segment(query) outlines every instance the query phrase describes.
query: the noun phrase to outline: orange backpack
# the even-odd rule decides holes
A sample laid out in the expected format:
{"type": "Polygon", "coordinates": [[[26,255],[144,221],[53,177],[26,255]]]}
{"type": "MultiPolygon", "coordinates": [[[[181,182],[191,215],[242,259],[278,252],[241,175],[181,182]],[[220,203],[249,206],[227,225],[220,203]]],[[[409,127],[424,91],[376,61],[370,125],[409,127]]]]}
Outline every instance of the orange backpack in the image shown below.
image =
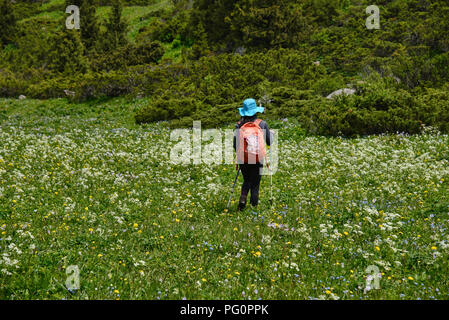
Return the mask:
{"type": "Polygon", "coordinates": [[[266,157],[266,151],[265,140],[263,131],[260,126],[262,120],[258,119],[256,121],[252,122],[245,123],[239,130],[239,137],[237,153],[237,164],[260,164],[266,157]]]}

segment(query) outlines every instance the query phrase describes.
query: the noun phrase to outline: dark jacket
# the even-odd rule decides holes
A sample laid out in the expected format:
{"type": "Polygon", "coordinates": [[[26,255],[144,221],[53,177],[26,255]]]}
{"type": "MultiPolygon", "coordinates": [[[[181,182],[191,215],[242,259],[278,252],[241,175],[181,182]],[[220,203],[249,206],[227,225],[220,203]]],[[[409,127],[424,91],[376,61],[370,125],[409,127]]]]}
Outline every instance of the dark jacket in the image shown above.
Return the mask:
{"type": "MultiPolygon", "coordinates": [[[[257,120],[257,115],[256,115],[252,117],[242,117],[241,121],[240,122],[236,124],[235,129],[233,145],[235,151],[236,150],[238,134],[239,134],[239,129],[245,124],[249,122],[253,122],[257,120]]],[[[271,146],[271,143],[272,139],[268,124],[264,121],[261,121],[260,126],[264,133],[264,135],[265,141],[268,146],[271,146]]]]}

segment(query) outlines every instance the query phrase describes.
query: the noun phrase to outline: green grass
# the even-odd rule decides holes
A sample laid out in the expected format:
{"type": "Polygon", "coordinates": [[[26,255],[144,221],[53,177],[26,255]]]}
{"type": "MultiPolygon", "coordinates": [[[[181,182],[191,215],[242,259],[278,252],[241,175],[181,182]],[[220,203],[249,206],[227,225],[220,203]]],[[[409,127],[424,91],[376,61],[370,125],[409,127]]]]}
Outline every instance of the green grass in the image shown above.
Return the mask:
{"type": "Polygon", "coordinates": [[[140,29],[146,26],[151,22],[152,18],[144,19],[140,19],[150,12],[154,11],[154,9],[147,7],[127,7],[124,11],[124,16],[127,20],[129,24],[129,27],[127,35],[130,42],[135,42],[135,38],[138,34],[140,29]]]}
{"type": "MultiPolygon", "coordinates": [[[[52,11],[56,8],[61,9],[59,8],[64,8],[65,4],[65,0],[51,0],[44,3],[40,6],[40,11],[44,12],[45,11],[52,11]]],[[[63,11],[65,11],[64,9],[63,11]]]]}
{"type": "Polygon", "coordinates": [[[235,201],[229,213],[225,208],[235,174],[234,166],[219,164],[211,166],[175,165],[168,160],[171,147],[170,132],[163,123],[139,127],[133,123],[132,114],[149,101],[119,98],[72,105],[63,99],[45,101],[0,99],[0,225],[0,299],[258,299],[449,299],[449,285],[447,276],[449,211],[449,140],[448,136],[430,133],[419,136],[393,135],[352,139],[307,137],[295,123],[270,122],[279,132],[281,153],[279,170],[274,177],[274,206],[269,206],[269,179],[262,180],[260,208],[237,213],[235,201]],[[380,289],[364,293],[367,268],[376,264],[382,274],[380,289]],[[66,268],[76,264],[80,270],[81,288],[71,293],[65,288],[66,268]]]}
{"type": "Polygon", "coordinates": [[[180,62],[182,57],[182,48],[184,48],[180,45],[175,47],[174,44],[175,41],[178,41],[176,40],[174,40],[174,42],[169,44],[167,43],[163,43],[163,46],[165,50],[165,52],[161,60],[166,59],[170,59],[176,63],[180,62]]]}
{"type": "Polygon", "coordinates": [[[31,17],[29,17],[18,22],[21,23],[32,23],[35,21],[40,21],[53,22],[61,20],[66,15],[64,11],[58,11],[50,11],[48,12],[44,11],[37,14],[31,17]]]}
{"type": "Polygon", "coordinates": [[[129,25],[128,34],[128,39],[130,42],[134,42],[137,35],[140,29],[148,25],[151,21],[153,17],[146,18],[147,15],[157,10],[161,9],[170,5],[170,0],[163,0],[151,6],[146,6],[142,7],[136,6],[125,7],[123,14],[124,18],[128,21],[129,25]]]}

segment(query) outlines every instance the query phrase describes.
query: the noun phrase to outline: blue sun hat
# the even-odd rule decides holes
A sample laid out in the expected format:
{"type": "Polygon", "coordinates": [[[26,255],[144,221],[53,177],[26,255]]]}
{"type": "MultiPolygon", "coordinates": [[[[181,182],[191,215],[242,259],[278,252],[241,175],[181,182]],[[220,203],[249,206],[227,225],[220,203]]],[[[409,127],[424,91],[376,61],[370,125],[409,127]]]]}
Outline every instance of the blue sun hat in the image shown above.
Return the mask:
{"type": "Polygon", "coordinates": [[[250,117],[255,115],[257,113],[263,113],[264,111],[264,107],[260,106],[257,106],[257,104],[255,100],[253,99],[248,99],[243,102],[243,107],[241,108],[239,108],[240,113],[242,117],[246,116],[250,117]]]}

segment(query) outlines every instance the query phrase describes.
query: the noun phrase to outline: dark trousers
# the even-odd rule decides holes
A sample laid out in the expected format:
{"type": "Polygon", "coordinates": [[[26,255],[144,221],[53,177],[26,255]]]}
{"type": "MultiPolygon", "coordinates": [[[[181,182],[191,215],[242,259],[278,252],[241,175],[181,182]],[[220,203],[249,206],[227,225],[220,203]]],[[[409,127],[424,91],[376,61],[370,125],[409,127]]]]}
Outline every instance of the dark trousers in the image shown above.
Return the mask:
{"type": "Polygon", "coordinates": [[[261,176],[263,165],[261,164],[242,164],[240,166],[242,174],[244,178],[244,182],[242,187],[240,201],[240,205],[239,203],[240,208],[244,208],[246,204],[247,196],[251,190],[251,195],[250,202],[252,206],[257,206],[259,201],[259,189],[261,180],[261,176]]]}

